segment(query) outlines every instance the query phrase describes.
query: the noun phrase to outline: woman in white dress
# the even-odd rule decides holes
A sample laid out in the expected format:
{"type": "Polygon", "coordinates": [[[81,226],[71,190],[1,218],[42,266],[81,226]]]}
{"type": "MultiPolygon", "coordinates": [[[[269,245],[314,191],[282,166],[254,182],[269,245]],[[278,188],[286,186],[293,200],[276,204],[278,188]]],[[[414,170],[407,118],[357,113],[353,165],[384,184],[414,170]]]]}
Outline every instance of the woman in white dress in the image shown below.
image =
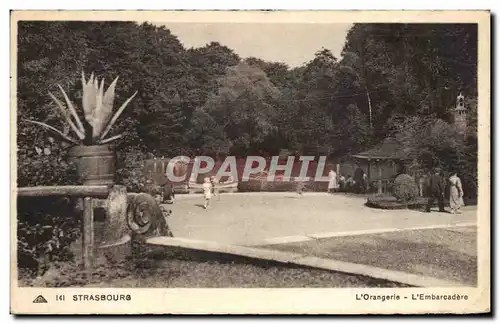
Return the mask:
{"type": "Polygon", "coordinates": [[[332,169],[330,169],[328,176],[329,180],[328,187],[328,192],[330,193],[336,191],[337,187],[338,187],[337,180],[337,176],[336,172],[332,169]]]}
{"type": "Polygon", "coordinates": [[[450,200],[451,213],[460,213],[460,208],[464,205],[462,184],[460,178],[458,177],[456,172],[452,172],[452,174],[450,178],[449,177],[450,189],[450,197],[449,202],[450,200]]]}

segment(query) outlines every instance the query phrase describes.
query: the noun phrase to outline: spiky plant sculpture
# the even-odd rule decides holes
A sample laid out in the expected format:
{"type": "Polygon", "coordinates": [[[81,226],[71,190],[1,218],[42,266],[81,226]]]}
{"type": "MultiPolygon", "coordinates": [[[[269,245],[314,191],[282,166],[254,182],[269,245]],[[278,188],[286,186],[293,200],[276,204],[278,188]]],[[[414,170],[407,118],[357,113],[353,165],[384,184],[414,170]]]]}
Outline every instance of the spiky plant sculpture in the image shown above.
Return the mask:
{"type": "Polygon", "coordinates": [[[82,101],[82,105],[84,116],[90,127],[85,127],[80,119],[76,110],[66,93],[60,85],[58,85],[66,101],[66,105],[49,92],[49,95],[55,103],[64,117],[66,122],[75,133],[77,138],[72,137],[49,125],[38,121],[28,120],[27,121],[44,127],[60,135],[64,140],[77,145],[84,145],[90,142],[91,145],[99,145],[109,143],[123,136],[122,134],[106,138],[110,130],[126,107],[135,96],[137,91],[127,100],[123,104],[116,112],[112,118],[115,89],[118,80],[117,76],[104,93],[104,78],[99,85],[99,80],[92,74],[87,82],[82,71],[82,84],[83,90],[82,101]]]}

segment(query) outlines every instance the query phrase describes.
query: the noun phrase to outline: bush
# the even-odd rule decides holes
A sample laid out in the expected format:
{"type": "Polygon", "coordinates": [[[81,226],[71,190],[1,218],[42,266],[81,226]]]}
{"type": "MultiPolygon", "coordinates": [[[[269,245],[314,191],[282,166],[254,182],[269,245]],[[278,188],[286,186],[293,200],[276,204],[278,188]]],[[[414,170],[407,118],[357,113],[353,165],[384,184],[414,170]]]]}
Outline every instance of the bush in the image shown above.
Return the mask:
{"type": "Polygon", "coordinates": [[[45,133],[37,131],[27,127],[23,127],[18,135],[17,150],[17,183],[18,187],[37,186],[65,185],[78,184],[75,164],[70,161],[68,154],[68,147],[63,143],[59,143],[45,133]]]}
{"type": "Polygon", "coordinates": [[[50,197],[24,197],[18,199],[17,217],[18,221],[17,234],[18,238],[17,243],[18,266],[21,276],[25,276],[29,277],[43,274],[48,268],[51,263],[58,261],[69,261],[73,259],[73,255],[70,249],[70,245],[81,236],[81,218],[75,207],[75,199],[50,197]]]}
{"type": "Polygon", "coordinates": [[[406,204],[407,203],[414,200],[418,195],[418,189],[417,185],[414,180],[410,175],[406,174],[402,174],[397,176],[394,182],[393,191],[393,195],[397,200],[406,204]]]}
{"type": "Polygon", "coordinates": [[[117,183],[126,186],[128,192],[141,192],[144,190],[146,183],[146,176],[144,168],[144,160],[146,159],[146,155],[140,148],[132,147],[125,150],[119,151],[117,162],[117,183]]]}
{"type": "MultiPolygon", "coordinates": [[[[76,214],[74,199],[51,197],[25,197],[17,199],[17,258],[20,277],[36,276],[44,273],[47,269],[49,263],[69,260],[73,257],[69,247],[81,234],[80,219],[76,214]]],[[[76,169],[73,163],[68,162],[68,147],[51,136],[44,130],[21,121],[18,126],[17,135],[17,187],[64,185],[72,185],[77,184],[76,169]]]]}

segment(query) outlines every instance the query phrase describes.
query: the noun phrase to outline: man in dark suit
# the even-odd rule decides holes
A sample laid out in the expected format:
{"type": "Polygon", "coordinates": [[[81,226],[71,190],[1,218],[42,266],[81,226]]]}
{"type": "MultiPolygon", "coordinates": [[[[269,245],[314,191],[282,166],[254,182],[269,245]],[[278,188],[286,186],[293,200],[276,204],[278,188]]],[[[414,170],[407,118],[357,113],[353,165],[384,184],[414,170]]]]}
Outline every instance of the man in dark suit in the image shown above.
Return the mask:
{"type": "Polygon", "coordinates": [[[434,173],[429,180],[429,191],[428,189],[429,197],[426,212],[430,212],[432,206],[437,199],[440,212],[445,212],[444,205],[445,184],[441,175],[439,169],[436,169],[434,173]]]}
{"type": "Polygon", "coordinates": [[[175,194],[173,184],[172,182],[168,181],[163,187],[163,202],[169,204],[173,204],[175,200],[175,194]]]}
{"type": "Polygon", "coordinates": [[[363,183],[363,176],[364,172],[362,168],[361,168],[358,164],[354,174],[354,189],[355,193],[359,194],[362,193],[363,183]]]}

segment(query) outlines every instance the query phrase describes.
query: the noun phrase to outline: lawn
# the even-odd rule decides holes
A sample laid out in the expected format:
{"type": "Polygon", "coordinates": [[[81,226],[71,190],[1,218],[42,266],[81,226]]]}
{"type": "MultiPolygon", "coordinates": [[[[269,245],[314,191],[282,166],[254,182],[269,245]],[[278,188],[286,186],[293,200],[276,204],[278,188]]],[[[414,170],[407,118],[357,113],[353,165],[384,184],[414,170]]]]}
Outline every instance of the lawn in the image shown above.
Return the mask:
{"type": "Polygon", "coordinates": [[[181,254],[161,253],[157,252],[145,258],[145,262],[138,266],[130,262],[124,262],[97,267],[94,271],[87,273],[71,265],[67,264],[56,270],[50,270],[41,280],[19,283],[23,286],[67,287],[147,288],[294,288],[316,287],[327,288],[364,287],[404,287],[404,285],[366,277],[301,267],[292,267],[279,264],[259,261],[250,262],[237,258],[216,259],[206,254],[192,253],[181,254]]]}
{"type": "Polygon", "coordinates": [[[322,239],[305,242],[273,245],[272,248],[280,250],[306,254],[349,262],[360,263],[388,269],[407,272],[447,280],[460,282],[467,285],[476,285],[478,268],[477,259],[477,231],[476,227],[420,230],[406,231],[322,239]]]}

